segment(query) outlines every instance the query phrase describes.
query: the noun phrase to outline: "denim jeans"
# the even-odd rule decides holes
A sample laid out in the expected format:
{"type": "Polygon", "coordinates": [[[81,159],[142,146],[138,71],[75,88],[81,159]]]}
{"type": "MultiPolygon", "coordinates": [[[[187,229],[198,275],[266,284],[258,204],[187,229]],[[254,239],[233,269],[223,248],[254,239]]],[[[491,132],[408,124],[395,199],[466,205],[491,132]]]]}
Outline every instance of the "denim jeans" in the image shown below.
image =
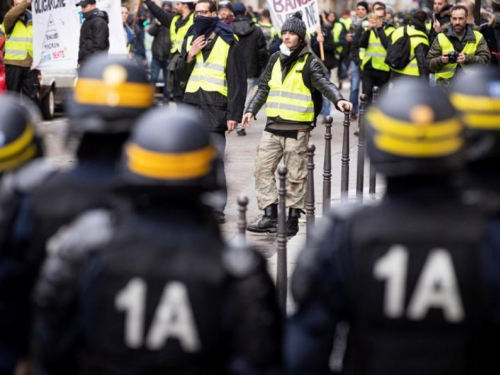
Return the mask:
{"type": "Polygon", "coordinates": [[[359,97],[360,75],[360,68],[352,60],[349,66],[350,76],[351,74],[350,82],[351,86],[350,99],[349,101],[353,104],[353,108],[351,113],[356,114],[358,113],[359,101],[359,97]]]}
{"type": "Polygon", "coordinates": [[[168,60],[162,61],[153,59],[151,62],[151,82],[154,86],[158,82],[160,71],[162,71],[164,80],[164,87],[163,91],[164,101],[168,103],[169,99],[168,82],[169,73],[168,68],[169,62],[168,60]]]}
{"type": "MultiPolygon", "coordinates": [[[[330,100],[323,96],[323,102],[321,114],[325,117],[328,116],[330,116],[331,110],[331,104],[330,100]]],[[[329,81],[331,77],[331,72],[329,69],[326,75],[329,81]]]]}

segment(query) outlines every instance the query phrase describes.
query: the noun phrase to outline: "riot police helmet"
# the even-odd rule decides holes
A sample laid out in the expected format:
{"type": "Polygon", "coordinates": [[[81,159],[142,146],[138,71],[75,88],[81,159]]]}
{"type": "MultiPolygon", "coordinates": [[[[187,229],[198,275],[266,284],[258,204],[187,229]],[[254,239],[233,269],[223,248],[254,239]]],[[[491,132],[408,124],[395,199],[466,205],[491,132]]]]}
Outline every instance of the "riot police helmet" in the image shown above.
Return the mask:
{"type": "Polygon", "coordinates": [[[220,175],[218,171],[218,160],[217,151],[210,141],[207,127],[203,124],[198,112],[186,107],[180,107],[176,110],[161,108],[154,108],[139,119],[124,150],[122,166],[126,183],[133,186],[160,186],[202,191],[218,190],[219,186],[220,175]]]}
{"type": "Polygon", "coordinates": [[[450,100],[460,113],[465,126],[466,154],[468,161],[473,162],[478,162],[488,160],[496,160],[500,159],[500,71],[492,67],[482,66],[478,66],[466,74],[460,74],[454,83],[450,96],[450,100]]]}
{"type": "Polygon", "coordinates": [[[387,177],[421,176],[446,173],[450,173],[460,168],[463,164],[463,126],[456,111],[445,94],[423,82],[416,82],[410,79],[402,79],[396,81],[393,87],[384,91],[381,95],[377,106],[371,107],[367,114],[367,143],[368,153],[372,164],[379,173],[387,177]]]}
{"type": "Polygon", "coordinates": [[[18,168],[34,158],[41,156],[42,152],[39,140],[36,134],[36,123],[41,120],[40,114],[35,105],[28,100],[21,102],[18,96],[15,97],[8,94],[2,94],[0,100],[0,174],[10,170],[18,168]]]}
{"type": "Polygon", "coordinates": [[[153,89],[143,68],[124,58],[109,57],[105,54],[97,54],[84,63],[72,94],[68,99],[67,106],[67,113],[70,120],[70,131],[79,132],[108,133],[121,133],[130,131],[134,123],[140,115],[153,105],[153,89]]]}

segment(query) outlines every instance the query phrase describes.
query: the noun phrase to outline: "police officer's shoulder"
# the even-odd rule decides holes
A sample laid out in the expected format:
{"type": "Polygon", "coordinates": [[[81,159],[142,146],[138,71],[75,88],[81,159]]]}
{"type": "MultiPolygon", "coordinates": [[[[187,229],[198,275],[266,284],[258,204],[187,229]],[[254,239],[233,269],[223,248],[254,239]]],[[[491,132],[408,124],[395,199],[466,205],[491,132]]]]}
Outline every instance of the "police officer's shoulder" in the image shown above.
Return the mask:
{"type": "Polygon", "coordinates": [[[222,253],[222,262],[227,273],[232,276],[238,278],[244,278],[258,271],[263,266],[264,262],[263,258],[258,251],[254,248],[247,246],[241,238],[237,238],[236,242],[226,245],[222,253]]]}
{"type": "Polygon", "coordinates": [[[24,193],[28,193],[42,185],[57,173],[58,169],[52,164],[43,159],[37,159],[18,169],[13,175],[15,188],[18,192],[24,193]]]}
{"type": "Polygon", "coordinates": [[[56,255],[67,259],[71,261],[77,261],[83,259],[88,253],[102,249],[107,244],[112,240],[115,229],[115,223],[114,216],[111,211],[103,209],[95,209],[84,213],[67,226],[61,227],[57,233],[47,242],[47,249],[50,255],[56,255]]]}

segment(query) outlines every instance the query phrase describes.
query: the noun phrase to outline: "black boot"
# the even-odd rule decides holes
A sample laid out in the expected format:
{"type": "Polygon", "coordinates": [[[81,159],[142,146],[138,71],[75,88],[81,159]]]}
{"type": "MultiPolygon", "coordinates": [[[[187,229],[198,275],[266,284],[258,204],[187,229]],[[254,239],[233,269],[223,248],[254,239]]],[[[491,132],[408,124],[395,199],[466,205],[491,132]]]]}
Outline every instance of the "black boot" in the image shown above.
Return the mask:
{"type": "Polygon", "coordinates": [[[294,236],[298,233],[299,229],[298,221],[302,212],[302,210],[294,208],[290,208],[289,211],[286,223],[286,235],[289,236],[294,236]]]}
{"type": "Polygon", "coordinates": [[[266,232],[271,233],[277,233],[277,204],[272,204],[265,208],[264,214],[259,221],[254,224],[247,226],[247,230],[251,232],[264,233],[266,232]]]}

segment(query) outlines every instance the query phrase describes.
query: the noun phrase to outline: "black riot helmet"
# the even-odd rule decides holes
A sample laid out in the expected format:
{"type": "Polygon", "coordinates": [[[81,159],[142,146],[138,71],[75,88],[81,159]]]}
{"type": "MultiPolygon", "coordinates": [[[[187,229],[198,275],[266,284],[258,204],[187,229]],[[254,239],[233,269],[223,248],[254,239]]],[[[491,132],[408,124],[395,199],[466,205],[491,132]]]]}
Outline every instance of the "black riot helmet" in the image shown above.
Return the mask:
{"type": "Polygon", "coordinates": [[[463,126],[455,110],[444,93],[421,82],[416,82],[412,80],[403,79],[396,81],[393,88],[381,94],[378,106],[370,109],[367,114],[368,125],[367,130],[368,152],[372,163],[378,172],[388,177],[421,176],[451,172],[461,167],[463,163],[462,149],[463,143],[463,126]]]}
{"type": "Polygon", "coordinates": [[[208,132],[197,112],[184,106],[175,111],[164,108],[157,108],[150,111],[140,118],[124,150],[123,161],[124,178],[131,186],[159,186],[201,191],[215,190],[219,188],[219,181],[217,152],[210,142],[208,132]]]}
{"type": "Polygon", "coordinates": [[[106,54],[99,54],[92,57],[83,65],[72,95],[68,98],[67,111],[71,126],[71,131],[80,132],[107,133],[117,133],[130,131],[135,120],[146,110],[152,106],[154,93],[144,69],[123,58],[108,58],[106,54]]]}
{"type": "Polygon", "coordinates": [[[0,95],[0,174],[19,167],[31,160],[41,155],[40,143],[37,138],[35,126],[36,122],[40,121],[40,115],[36,107],[29,102],[21,103],[19,96],[15,97],[7,94],[0,95]]]}
{"type": "Polygon", "coordinates": [[[496,160],[500,161],[500,70],[487,66],[478,66],[471,72],[467,74],[460,74],[457,78],[452,88],[450,99],[452,103],[460,112],[465,125],[466,143],[466,151],[467,159],[471,162],[477,162],[489,160],[496,160]]]}

